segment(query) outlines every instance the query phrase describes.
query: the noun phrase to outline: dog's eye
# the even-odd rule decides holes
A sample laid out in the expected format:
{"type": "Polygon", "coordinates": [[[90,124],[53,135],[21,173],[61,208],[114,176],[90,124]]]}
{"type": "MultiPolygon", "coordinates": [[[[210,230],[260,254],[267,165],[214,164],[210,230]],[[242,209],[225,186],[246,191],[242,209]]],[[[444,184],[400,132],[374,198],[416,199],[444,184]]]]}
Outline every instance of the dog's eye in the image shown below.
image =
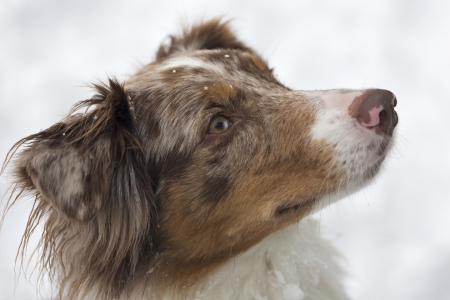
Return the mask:
{"type": "Polygon", "coordinates": [[[223,116],[216,116],[210,121],[208,133],[215,134],[219,134],[223,133],[227,131],[231,125],[231,123],[228,119],[223,116]]]}

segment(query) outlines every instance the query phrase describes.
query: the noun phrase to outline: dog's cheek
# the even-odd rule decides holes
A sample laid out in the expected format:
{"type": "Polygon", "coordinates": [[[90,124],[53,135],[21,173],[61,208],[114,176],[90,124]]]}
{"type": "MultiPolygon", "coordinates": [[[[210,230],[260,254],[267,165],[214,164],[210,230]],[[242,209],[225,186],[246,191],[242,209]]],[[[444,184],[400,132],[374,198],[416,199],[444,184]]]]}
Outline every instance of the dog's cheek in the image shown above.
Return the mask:
{"type": "Polygon", "coordinates": [[[219,173],[218,175],[212,176],[207,177],[203,184],[201,191],[201,198],[208,202],[213,203],[221,202],[220,201],[229,191],[232,185],[231,179],[227,176],[221,176],[219,173]]]}

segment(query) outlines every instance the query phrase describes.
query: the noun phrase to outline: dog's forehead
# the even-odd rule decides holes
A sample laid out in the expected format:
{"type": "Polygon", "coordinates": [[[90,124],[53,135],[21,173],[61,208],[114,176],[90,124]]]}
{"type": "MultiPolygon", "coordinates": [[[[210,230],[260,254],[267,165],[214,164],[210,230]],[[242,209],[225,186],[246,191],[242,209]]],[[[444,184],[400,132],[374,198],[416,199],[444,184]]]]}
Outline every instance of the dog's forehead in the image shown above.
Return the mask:
{"type": "Polygon", "coordinates": [[[160,62],[156,62],[158,70],[163,71],[171,70],[173,73],[177,72],[177,68],[183,68],[196,69],[197,71],[202,70],[219,75],[236,75],[237,72],[245,72],[249,76],[263,76],[268,78],[272,81],[275,79],[272,74],[272,71],[263,58],[256,54],[244,51],[239,51],[231,49],[219,49],[215,50],[201,50],[183,53],[166,59],[160,62]]]}

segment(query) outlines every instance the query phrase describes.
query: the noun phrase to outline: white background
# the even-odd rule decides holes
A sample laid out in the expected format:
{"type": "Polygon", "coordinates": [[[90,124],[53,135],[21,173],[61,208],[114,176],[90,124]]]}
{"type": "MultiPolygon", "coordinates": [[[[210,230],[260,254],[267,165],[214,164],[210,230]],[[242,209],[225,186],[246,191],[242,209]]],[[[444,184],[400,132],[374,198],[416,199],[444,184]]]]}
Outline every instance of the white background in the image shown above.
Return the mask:
{"type": "MultiPolygon", "coordinates": [[[[373,186],[318,213],[324,228],[332,229],[335,242],[346,258],[349,273],[348,290],[353,299],[418,299],[450,299],[450,116],[450,1],[407,0],[345,1],[260,1],[234,0],[210,2],[204,1],[141,1],[43,0],[39,1],[1,0],[0,9],[0,157],[4,157],[13,143],[58,121],[76,101],[87,99],[91,94],[84,83],[111,75],[121,78],[136,71],[140,65],[151,61],[158,46],[166,35],[177,31],[180,18],[189,21],[221,15],[235,19],[233,25],[242,39],[268,59],[283,83],[295,89],[365,88],[374,87],[389,89],[395,93],[399,101],[397,109],[400,119],[396,149],[388,160],[383,174],[373,186]]],[[[0,299],[37,299],[35,287],[22,277],[15,281],[14,260],[31,206],[31,200],[24,200],[8,214],[0,235],[0,299]]],[[[7,175],[0,176],[0,194],[5,194],[8,186],[7,175]]],[[[38,233],[31,241],[36,246],[38,233]]],[[[44,288],[42,295],[49,296],[44,288]]]]}

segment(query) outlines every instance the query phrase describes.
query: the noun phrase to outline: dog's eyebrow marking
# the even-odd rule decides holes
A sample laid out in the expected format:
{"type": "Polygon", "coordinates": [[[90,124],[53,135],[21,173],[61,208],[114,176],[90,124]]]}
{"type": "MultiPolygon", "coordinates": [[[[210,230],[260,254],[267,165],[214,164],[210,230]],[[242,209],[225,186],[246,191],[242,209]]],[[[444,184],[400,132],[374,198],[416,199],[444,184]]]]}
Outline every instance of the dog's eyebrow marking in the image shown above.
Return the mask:
{"type": "Polygon", "coordinates": [[[224,69],[220,66],[219,65],[193,58],[189,57],[176,57],[163,64],[161,67],[162,70],[169,69],[174,69],[175,73],[177,67],[182,67],[202,68],[212,70],[216,72],[224,72],[224,69]]]}

